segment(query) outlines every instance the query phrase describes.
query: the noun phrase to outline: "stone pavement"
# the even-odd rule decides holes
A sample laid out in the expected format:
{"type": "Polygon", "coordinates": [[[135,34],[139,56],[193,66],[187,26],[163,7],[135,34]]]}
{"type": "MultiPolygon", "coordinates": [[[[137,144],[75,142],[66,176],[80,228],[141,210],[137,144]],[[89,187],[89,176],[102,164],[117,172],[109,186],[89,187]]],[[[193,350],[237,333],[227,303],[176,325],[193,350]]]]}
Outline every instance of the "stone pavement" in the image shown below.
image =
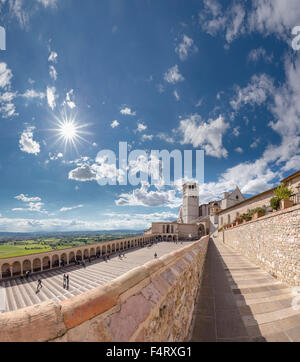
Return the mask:
{"type": "Polygon", "coordinates": [[[275,279],[267,273],[238,253],[221,243],[211,240],[209,245],[203,282],[200,288],[195,308],[191,332],[189,340],[193,342],[199,341],[220,342],[256,341],[281,342],[300,342],[300,310],[294,310],[292,303],[295,297],[293,289],[275,279]]]}
{"type": "Polygon", "coordinates": [[[64,300],[104,284],[139,266],[144,264],[154,258],[155,251],[159,257],[190,244],[190,242],[185,242],[176,244],[173,242],[160,242],[150,248],[146,247],[142,248],[130,249],[125,252],[126,257],[122,260],[119,259],[118,252],[110,257],[110,260],[106,262],[101,259],[94,260],[91,264],[86,261],[86,268],[72,264],[64,268],[53,269],[39,273],[33,274],[27,279],[16,279],[0,281],[0,308],[0,312],[11,311],[40,303],[47,300],[54,299],[60,301],[64,300]],[[70,282],[70,286],[68,290],[63,288],[63,277],[64,273],[69,274],[70,282]],[[40,277],[42,281],[43,288],[36,294],[37,281],[40,277]]]}

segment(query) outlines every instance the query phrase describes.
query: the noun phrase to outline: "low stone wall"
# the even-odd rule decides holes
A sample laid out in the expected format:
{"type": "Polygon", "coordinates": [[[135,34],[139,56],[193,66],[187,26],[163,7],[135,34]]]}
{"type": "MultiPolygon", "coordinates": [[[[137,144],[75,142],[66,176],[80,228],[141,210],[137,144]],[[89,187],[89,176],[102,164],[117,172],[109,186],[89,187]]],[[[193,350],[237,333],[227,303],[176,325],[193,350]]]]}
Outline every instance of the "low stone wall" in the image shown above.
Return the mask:
{"type": "Polygon", "coordinates": [[[284,282],[292,286],[296,286],[300,285],[300,206],[298,205],[291,208],[272,213],[258,219],[218,233],[218,240],[232,247],[261,267],[275,277],[284,282]]]}
{"type": "Polygon", "coordinates": [[[138,267],[107,284],[72,298],[60,303],[51,301],[27,308],[12,312],[8,312],[0,315],[0,341],[56,341],[60,342],[71,341],[141,341],[184,341],[189,329],[193,313],[195,300],[202,276],[203,267],[206,256],[209,236],[205,236],[199,241],[138,267]]]}

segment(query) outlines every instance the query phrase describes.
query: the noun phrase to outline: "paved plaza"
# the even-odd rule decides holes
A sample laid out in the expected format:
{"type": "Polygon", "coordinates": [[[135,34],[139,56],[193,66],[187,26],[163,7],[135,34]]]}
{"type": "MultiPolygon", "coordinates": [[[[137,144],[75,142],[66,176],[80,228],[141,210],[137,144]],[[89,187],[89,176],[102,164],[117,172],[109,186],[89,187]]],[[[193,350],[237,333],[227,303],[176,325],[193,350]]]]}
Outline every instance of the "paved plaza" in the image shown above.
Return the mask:
{"type": "Polygon", "coordinates": [[[163,255],[179,249],[191,243],[188,242],[179,243],[169,242],[161,242],[149,248],[148,247],[132,249],[125,251],[125,258],[120,260],[117,253],[111,256],[109,261],[106,262],[101,259],[96,259],[90,263],[86,261],[86,267],[71,265],[64,268],[54,269],[40,273],[32,274],[28,279],[24,278],[20,278],[0,281],[0,312],[11,311],[40,303],[52,299],[61,301],[82,293],[106,283],[137,267],[142,265],[149,261],[154,259],[155,251],[160,258],[163,255]],[[70,280],[69,290],[63,288],[63,277],[64,273],[68,273],[70,280]],[[41,279],[43,287],[36,293],[38,279],[41,279]]]}
{"type": "Polygon", "coordinates": [[[216,342],[237,341],[300,342],[300,310],[295,310],[292,304],[297,295],[293,294],[293,289],[280,282],[238,253],[223,244],[211,240],[205,266],[203,283],[200,289],[195,309],[191,336],[190,341],[203,341],[216,342]]]}

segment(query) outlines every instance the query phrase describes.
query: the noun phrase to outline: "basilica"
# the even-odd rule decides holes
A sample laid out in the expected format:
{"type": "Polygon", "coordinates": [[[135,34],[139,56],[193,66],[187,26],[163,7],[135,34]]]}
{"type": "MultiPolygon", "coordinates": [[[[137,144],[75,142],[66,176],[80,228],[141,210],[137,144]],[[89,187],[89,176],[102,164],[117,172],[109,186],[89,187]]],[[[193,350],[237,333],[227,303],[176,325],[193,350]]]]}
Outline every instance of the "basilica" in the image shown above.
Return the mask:
{"type": "Polygon", "coordinates": [[[245,198],[238,187],[231,193],[225,192],[223,198],[224,199],[209,202],[208,204],[199,204],[199,188],[197,182],[188,182],[183,185],[183,202],[179,209],[178,219],[173,222],[158,222],[152,223],[152,227],[145,231],[145,235],[153,235],[158,240],[171,240],[175,241],[180,240],[191,240],[198,239],[203,236],[212,233],[218,229],[219,222],[218,217],[218,213],[245,200],[245,198]]]}

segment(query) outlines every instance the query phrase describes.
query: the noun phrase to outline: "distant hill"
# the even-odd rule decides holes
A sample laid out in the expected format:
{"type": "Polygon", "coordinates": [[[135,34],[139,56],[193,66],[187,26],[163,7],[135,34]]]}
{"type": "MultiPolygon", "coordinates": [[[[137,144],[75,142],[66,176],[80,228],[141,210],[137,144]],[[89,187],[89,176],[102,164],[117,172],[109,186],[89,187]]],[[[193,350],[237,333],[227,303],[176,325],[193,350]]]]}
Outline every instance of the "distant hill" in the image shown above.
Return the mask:
{"type": "Polygon", "coordinates": [[[26,240],[40,238],[40,237],[45,238],[54,238],[75,237],[79,237],[96,236],[106,234],[114,235],[115,234],[119,236],[122,234],[127,235],[129,234],[134,235],[139,235],[143,233],[143,231],[129,230],[101,230],[97,231],[91,231],[69,232],[37,232],[25,233],[19,232],[21,233],[11,232],[0,232],[0,242],[6,241],[19,240],[26,240]]]}

